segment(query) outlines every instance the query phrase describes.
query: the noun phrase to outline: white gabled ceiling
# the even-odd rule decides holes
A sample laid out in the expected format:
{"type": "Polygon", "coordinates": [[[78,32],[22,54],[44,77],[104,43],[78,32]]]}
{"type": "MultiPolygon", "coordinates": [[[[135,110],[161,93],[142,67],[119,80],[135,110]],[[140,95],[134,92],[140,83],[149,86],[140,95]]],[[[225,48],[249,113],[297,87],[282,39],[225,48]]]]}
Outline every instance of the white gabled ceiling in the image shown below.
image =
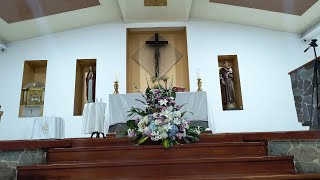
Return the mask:
{"type": "Polygon", "coordinates": [[[101,5],[91,7],[62,13],[43,17],[9,24],[0,18],[0,41],[7,43],[44,35],[97,24],[100,24],[116,20],[122,20],[126,23],[143,23],[164,22],[184,22],[190,19],[201,19],[227,22],[258,27],[275,30],[302,34],[320,22],[320,3],[319,1],[301,16],[242,7],[215,3],[209,3],[209,0],[168,0],[167,6],[153,7],[144,7],[144,0],[99,0],[101,5]]]}

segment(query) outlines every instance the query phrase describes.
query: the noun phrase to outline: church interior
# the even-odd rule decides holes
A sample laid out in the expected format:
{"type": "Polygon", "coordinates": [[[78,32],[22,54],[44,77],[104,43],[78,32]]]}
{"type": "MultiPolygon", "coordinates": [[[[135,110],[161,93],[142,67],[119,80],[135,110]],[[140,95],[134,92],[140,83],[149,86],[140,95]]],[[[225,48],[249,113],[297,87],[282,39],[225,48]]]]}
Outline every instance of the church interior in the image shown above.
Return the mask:
{"type": "Polygon", "coordinates": [[[187,179],[320,179],[320,76],[320,62],[318,46],[320,39],[320,2],[316,0],[104,0],[2,0],[0,4],[0,179],[187,179]]]}

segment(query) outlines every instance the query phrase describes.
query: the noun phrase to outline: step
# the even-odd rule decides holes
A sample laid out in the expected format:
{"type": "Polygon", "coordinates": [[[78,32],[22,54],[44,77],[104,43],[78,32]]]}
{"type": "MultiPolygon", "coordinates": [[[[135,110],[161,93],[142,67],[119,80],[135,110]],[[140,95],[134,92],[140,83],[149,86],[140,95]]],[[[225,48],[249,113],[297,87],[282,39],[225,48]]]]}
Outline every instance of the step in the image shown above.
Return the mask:
{"type": "Polygon", "coordinates": [[[320,178],[320,174],[284,174],[264,173],[260,173],[258,174],[249,174],[245,175],[241,174],[235,174],[229,175],[231,174],[215,175],[202,175],[182,176],[169,176],[149,177],[143,177],[144,180],[150,179],[151,180],[161,180],[165,179],[176,180],[187,180],[185,179],[192,180],[197,180],[201,179],[206,180],[243,180],[247,179],[252,180],[297,180],[314,179],[319,180],[320,178]]]}
{"type": "Polygon", "coordinates": [[[72,141],[68,140],[14,140],[12,141],[0,141],[0,151],[22,150],[25,149],[45,149],[55,147],[71,147],[72,145],[72,141]]]}
{"type": "Polygon", "coordinates": [[[72,147],[95,147],[100,146],[117,145],[131,145],[133,144],[132,141],[131,142],[129,138],[118,138],[111,136],[113,137],[101,138],[77,138],[67,139],[72,141],[72,147]]]}
{"type": "Polygon", "coordinates": [[[307,139],[305,140],[314,139],[320,139],[320,131],[285,131],[283,132],[261,132],[241,133],[234,133],[218,134],[216,135],[232,136],[236,136],[243,137],[241,138],[245,141],[261,141],[280,140],[295,140],[297,139],[302,140],[307,139]]]}
{"type": "MultiPolygon", "coordinates": [[[[108,135],[107,138],[76,138],[68,139],[66,140],[72,141],[72,147],[90,147],[105,146],[114,145],[112,146],[132,145],[133,143],[130,139],[126,137],[118,138],[113,135],[108,135]]],[[[227,135],[217,135],[217,136],[213,134],[205,134],[203,135],[202,135],[199,142],[197,143],[206,143],[225,142],[242,142],[243,140],[241,136],[227,135]]]]}
{"type": "Polygon", "coordinates": [[[80,162],[95,162],[104,160],[107,161],[131,161],[138,160],[136,161],[149,160],[160,160],[164,157],[171,159],[182,159],[186,157],[191,158],[208,158],[231,157],[250,157],[267,156],[267,144],[263,142],[252,143],[246,142],[237,142],[235,143],[197,143],[193,144],[177,145],[170,149],[166,150],[160,145],[153,145],[135,146],[131,145],[127,146],[105,146],[86,148],[61,148],[49,149],[47,155],[47,163],[58,163],[75,161],[80,162]]]}
{"type": "Polygon", "coordinates": [[[256,157],[234,158],[228,158],[184,159],[176,160],[166,159],[154,161],[143,161],[121,162],[109,162],[89,163],[67,164],[54,164],[31,166],[18,167],[18,179],[55,179],[59,178],[64,179],[97,179],[102,178],[106,179],[117,178],[122,178],[157,177],[165,175],[166,176],[184,176],[222,174],[239,174],[262,173],[294,174],[293,157],[287,157],[256,157]]]}
{"type": "Polygon", "coordinates": [[[202,134],[199,142],[201,143],[216,142],[243,142],[243,138],[244,137],[240,136],[225,134],[202,134]]]}

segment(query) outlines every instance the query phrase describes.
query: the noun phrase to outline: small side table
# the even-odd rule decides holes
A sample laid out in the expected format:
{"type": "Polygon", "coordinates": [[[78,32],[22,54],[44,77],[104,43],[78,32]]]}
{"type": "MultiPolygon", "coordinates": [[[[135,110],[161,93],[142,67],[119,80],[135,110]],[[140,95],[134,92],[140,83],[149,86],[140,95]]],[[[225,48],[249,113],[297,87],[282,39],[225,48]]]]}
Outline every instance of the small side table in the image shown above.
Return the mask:
{"type": "Polygon", "coordinates": [[[104,119],[105,111],[106,107],[106,103],[100,102],[95,102],[93,103],[89,103],[85,104],[83,111],[82,128],[82,133],[85,134],[91,134],[91,139],[96,133],[96,137],[99,138],[101,133],[103,138],[104,137],[104,119]]]}
{"type": "Polygon", "coordinates": [[[36,117],[34,120],[32,134],[31,139],[64,139],[65,135],[65,123],[63,119],[59,117],[53,117],[55,116],[51,117],[36,117]]]}

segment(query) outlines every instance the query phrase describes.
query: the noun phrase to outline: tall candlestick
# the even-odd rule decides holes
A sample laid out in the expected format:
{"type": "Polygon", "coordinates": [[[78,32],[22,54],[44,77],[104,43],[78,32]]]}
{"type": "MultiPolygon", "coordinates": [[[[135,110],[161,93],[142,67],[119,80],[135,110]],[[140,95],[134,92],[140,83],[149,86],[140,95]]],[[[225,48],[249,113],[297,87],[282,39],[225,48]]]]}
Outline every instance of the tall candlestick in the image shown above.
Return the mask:
{"type": "Polygon", "coordinates": [[[197,78],[197,83],[198,87],[197,91],[202,91],[202,82],[200,78],[198,80],[197,78]]]}
{"type": "Polygon", "coordinates": [[[118,91],[119,87],[119,83],[120,82],[116,81],[114,83],[114,94],[119,94],[119,89],[118,91]]]}

